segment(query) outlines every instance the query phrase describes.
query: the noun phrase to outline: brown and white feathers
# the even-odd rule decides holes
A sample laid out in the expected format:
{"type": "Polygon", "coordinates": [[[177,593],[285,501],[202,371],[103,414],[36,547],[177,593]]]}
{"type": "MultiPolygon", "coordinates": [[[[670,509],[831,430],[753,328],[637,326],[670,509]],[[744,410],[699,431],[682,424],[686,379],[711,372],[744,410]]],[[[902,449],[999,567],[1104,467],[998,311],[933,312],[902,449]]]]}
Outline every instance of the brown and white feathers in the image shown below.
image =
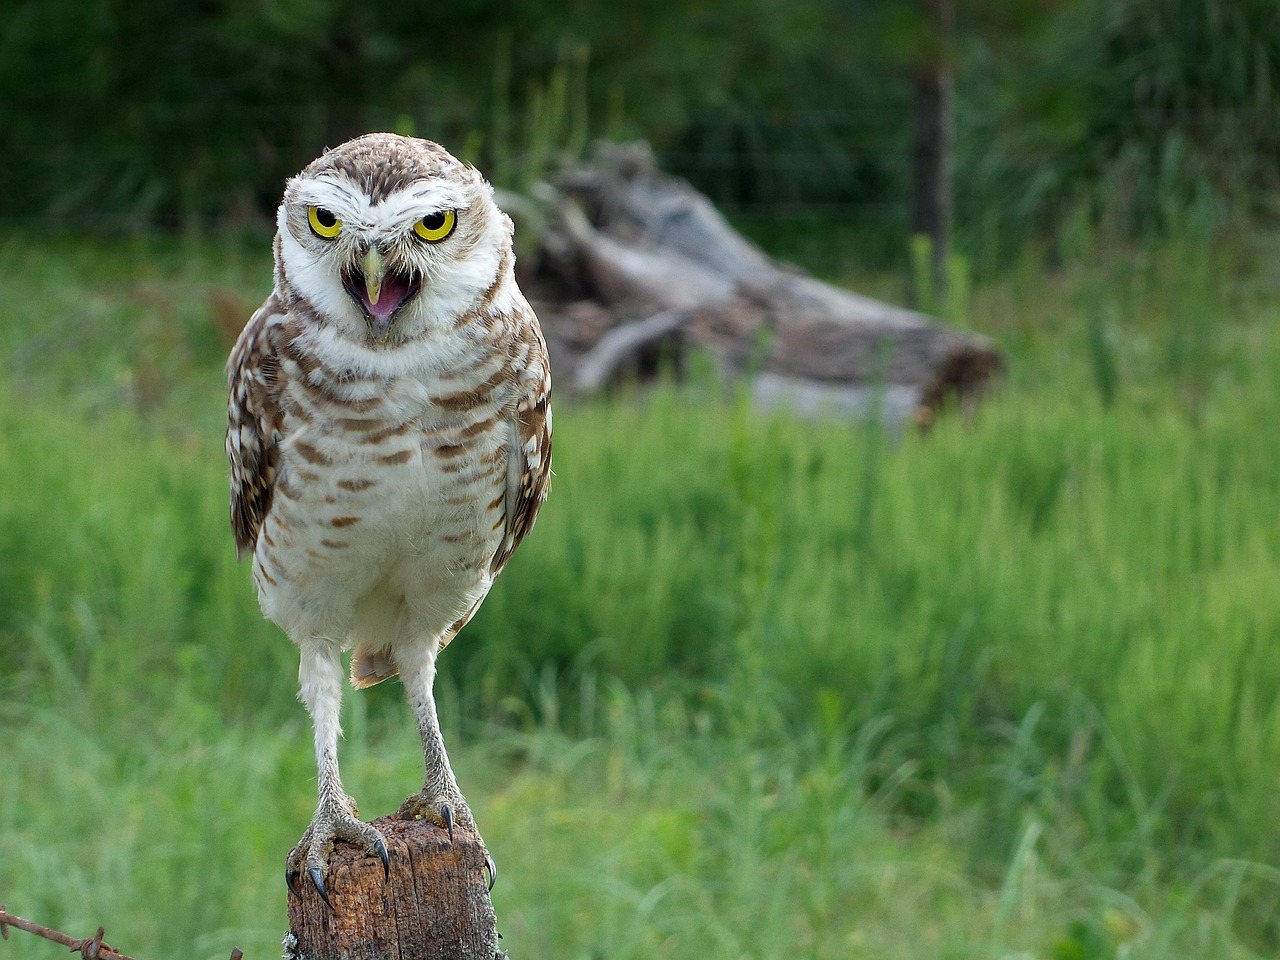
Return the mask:
{"type": "Polygon", "coordinates": [[[262,609],[300,645],[326,641],[357,648],[352,677],[360,686],[394,674],[396,646],[428,636],[438,651],[469,619],[533,523],[547,492],[551,454],[550,374],[544,342],[535,315],[515,283],[511,220],[494,205],[492,190],[477,172],[432,142],[376,133],[328,151],[288,182],[277,220],[274,290],[246,326],[229,359],[229,418],[226,447],[231,464],[231,520],[239,553],[251,557],[262,609]]]}

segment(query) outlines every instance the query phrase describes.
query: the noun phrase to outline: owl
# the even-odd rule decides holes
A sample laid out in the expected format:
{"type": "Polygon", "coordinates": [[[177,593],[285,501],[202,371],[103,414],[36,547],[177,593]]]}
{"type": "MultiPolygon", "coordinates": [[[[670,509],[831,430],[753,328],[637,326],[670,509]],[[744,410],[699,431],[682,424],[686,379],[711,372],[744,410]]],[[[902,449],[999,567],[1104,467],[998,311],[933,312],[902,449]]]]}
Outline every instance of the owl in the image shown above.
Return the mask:
{"type": "Polygon", "coordinates": [[[386,842],[343,789],[337,756],[344,651],[351,650],[350,682],[360,689],[399,674],[422,740],[425,784],[400,807],[401,816],[428,819],[448,831],[476,828],[447,758],[433,695],[437,656],[474,614],[533,523],[547,492],[551,453],[550,370],[540,325],[514,279],[513,223],[495,204],[491,186],[433,141],[372,133],[327,151],[286,183],[274,241],[274,289],[240,334],[228,361],[231,524],[241,559],[249,557],[262,612],[300,649],[300,695],[313,721],[319,787],[316,814],[286,863],[290,891],[305,873],[325,900],[328,859],[335,839],[354,843],[389,866],[386,842]]]}

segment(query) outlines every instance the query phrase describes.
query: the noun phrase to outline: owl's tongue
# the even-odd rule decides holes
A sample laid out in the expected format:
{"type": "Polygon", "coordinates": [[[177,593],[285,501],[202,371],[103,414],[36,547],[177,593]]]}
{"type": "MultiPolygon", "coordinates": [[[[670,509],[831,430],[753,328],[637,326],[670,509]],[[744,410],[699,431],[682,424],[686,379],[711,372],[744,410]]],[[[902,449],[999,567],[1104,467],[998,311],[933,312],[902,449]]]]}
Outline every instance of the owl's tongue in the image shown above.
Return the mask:
{"type": "Polygon", "coordinates": [[[349,292],[366,313],[371,331],[378,342],[385,339],[392,323],[393,316],[399,307],[416,292],[416,287],[411,278],[396,271],[386,271],[379,256],[370,253],[364,258],[363,271],[354,271],[344,276],[345,284],[349,292]]]}
{"type": "Polygon", "coordinates": [[[389,318],[390,314],[407,298],[411,291],[411,285],[405,277],[395,273],[387,273],[383,278],[379,289],[370,289],[369,283],[359,285],[358,294],[363,306],[375,320],[389,318]]]}

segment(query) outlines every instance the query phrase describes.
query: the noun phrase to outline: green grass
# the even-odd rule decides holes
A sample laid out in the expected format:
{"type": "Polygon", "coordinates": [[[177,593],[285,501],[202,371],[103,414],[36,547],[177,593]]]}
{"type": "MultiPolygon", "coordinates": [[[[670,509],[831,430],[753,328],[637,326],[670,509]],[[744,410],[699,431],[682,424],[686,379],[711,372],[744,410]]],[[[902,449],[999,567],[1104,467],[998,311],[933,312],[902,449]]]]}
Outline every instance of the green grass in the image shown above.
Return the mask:
{"type": "MultiPolygon", "coordinates": [[[[556,480],[541,520],[476,619],[441,660],[442,719],[461,782],[501,870],[494,906],[513,957],[1239,958],[1272,955],[1280,945],[1276,773],[1280,752],[1280,439],[1280,341],[1264,236],[1221,246],[1176,238],[1157,251],[1109,250],[1091,240],[1069,267],[1050,270],[1038,256],[974,289],[964,323],[997,336],[1011,351],[1010,378],[971,421],[945,417],[930,435],[888,439],[862,425],[760,415],[731,390],[711,383],[557,407],[556,480]]],[[[110,941],[138,958],[275,956],[285,926],[282,859],[311,816],[314,773],[293,648],[260,614],[227,530],[221,368],[227,330],[268,283],[266,244],[234,240],[98,242],[8,236],[0,249],[0,645],[0,899],[16,912],[80,935],[105,923],[110,941]]],[[[343,772],[366,817],[391,810],[420,780],[417,739],[394,682],[346,699],[343,772]]],[[[61,949],[13,934],[0,957],[57,957],[61,949]]]]}

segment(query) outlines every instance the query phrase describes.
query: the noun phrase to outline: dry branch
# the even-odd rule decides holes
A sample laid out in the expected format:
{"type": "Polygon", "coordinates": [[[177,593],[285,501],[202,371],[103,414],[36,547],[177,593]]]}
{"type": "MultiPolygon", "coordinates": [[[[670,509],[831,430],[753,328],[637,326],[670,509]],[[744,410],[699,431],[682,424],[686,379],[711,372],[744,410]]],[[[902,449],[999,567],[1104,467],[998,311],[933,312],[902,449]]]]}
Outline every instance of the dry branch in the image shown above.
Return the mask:
{"type": "Polygon", "coordinates": [[[688,322],[690,315],[684,311],[672,309],[662,311],[646,319],[622,324],[609,330],[577,363],[571,383],[575,393],[589,393],[598,391],[617,378],[622,367],[640,351],[673,336],[688,322]]]}
{"type": "MultiPolygon", "coordinates": [[[[103,942],[104,928],[100,925],[95,936],[90,938],[73,938],[66,934],[48,927],[27,920],[7,912],[5,905],[0,904],[0,938],[8,941],[8,928],[13,927],[68,947],[71,951],[80,953],[83,960],[133,960],[103,942]]],[[[229,960],[241,960],[244,954],[237,948],[232,948],[229,960]]]]}

